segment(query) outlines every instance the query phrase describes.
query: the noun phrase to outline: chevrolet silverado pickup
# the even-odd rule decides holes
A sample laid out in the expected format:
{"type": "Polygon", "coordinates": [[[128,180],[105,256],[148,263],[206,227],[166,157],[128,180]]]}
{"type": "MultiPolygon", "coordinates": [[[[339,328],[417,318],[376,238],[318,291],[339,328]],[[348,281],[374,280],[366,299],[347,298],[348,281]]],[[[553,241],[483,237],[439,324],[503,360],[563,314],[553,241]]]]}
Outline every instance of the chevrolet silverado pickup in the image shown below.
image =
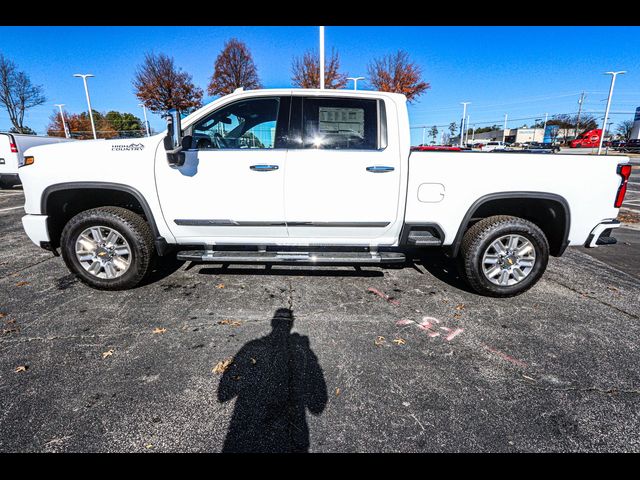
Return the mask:
{"type": "Polygon", "coordinates": [[[90,140],[29,148],[20,172],[25,194],[24,230],[35,244],[58,255],[59,249],[68,268],[93,288],[113,290],[135,287],[145,277],[155,257],[175,253],[178,259],[192,262],[335,265],[409,265],[408,260],[423,248],[442,248],[447,256],[458,259],[461,274],[478,294],[509,297],[531,288],[545,271],[549,256],[560,256],[568,246],[596,247],[616,242],[610,233],[621,224],[615,220],[624,197],[631,168],[626,157],[475,152],[410,151],[410,132],[406,98],[400,94],[371,91],[284,89],[243,91],[239,89],[183,117],[173,109],[167,117],[168,129],[159,135],[138,139],[90,140]]]}

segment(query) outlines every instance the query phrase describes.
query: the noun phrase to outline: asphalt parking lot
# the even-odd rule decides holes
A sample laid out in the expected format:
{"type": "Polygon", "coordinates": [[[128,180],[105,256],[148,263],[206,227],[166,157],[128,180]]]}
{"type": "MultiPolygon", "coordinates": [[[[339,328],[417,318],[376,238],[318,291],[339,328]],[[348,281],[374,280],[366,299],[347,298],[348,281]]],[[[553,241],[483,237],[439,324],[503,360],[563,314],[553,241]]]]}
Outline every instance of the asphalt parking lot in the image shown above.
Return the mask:
{"type": "Polygon", "coordinates": [[[637,269],[638,255],[621,262],[619,248],[638,249],[640,230],[624,229],[625,240],[597,259],[573,247],[561,258],[552,258],[544,278],[527,293],[512,299],[489,299],[467,291],[446,260],[431,254],[413,267],[402,269],[355,268],[229,267],[164,262],[144,286],[125,292],[100,292],[84,286],[68,273],[61,259],[32,245],[21,228],[23,195],[18,189],[0,195],[0,451],[108,451],[163,452],[167,451],[456,452],[640,451],[640,276],[637,269]]]}

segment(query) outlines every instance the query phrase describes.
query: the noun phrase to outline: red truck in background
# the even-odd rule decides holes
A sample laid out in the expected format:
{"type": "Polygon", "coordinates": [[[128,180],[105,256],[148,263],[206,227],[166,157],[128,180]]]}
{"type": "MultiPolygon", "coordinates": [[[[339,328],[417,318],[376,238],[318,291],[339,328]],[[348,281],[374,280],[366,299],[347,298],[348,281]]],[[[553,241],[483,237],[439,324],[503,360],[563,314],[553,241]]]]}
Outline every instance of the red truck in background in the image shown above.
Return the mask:
{"type": "Polygon", "coordinates": [[[570,148],[589,148],[598,147],[602,133],[602,129],[592,129],[584,132],[579,136],[575,139],[570,142],[570,148]]]}

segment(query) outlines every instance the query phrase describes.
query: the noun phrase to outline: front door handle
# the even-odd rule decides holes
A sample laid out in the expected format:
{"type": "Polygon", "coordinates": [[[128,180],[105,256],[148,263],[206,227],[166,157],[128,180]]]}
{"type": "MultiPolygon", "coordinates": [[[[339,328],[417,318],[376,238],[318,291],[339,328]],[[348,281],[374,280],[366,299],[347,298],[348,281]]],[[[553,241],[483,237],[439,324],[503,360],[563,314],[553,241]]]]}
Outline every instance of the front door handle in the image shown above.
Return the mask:
{"type": "Polygon", "coordinates": [[[276,165],[272,165],[258,164],[259,165],[254,165],[250,166],[250,169],[254,171],[271,171],[278,170],[280,166],[276,165]]]}
{"type": "Polygon", "coordinates": [[[369,172],[376,173],[384,173],[394,171],[394,167],[386,166],[370,166],[365,169],[369,172]]]}

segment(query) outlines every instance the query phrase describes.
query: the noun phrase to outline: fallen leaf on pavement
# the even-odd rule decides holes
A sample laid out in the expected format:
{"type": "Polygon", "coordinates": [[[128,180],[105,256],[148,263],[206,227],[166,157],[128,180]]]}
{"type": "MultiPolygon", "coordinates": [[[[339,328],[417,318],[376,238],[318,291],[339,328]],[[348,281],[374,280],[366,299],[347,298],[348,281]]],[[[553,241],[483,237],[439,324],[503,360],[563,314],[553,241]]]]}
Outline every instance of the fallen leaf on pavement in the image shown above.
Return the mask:
{"type": "Polygon", "coordinates": [[[29,365],[22,365],[15,368],[14,371],[16,373],[26,372],[29,367],[27,366],[29,365]]]}
{"type": "Polygon", "coordinates": [[[462,315],[460,313],[456,313],[452,316],[455,318],[460,318],[462,315]]]}
{"type": "Polygon", "coordinates": [[[146,443],[145,448],[150,449],[154,448],[153,447],[153,445],[151,444],[147,444],[146,443]]]}
{"type": "Polygon", "coordinates": [[[216,284],[215,288],[220,289],[224,289],[225,287],[226,286],[222,283],[221,283],[217,285],[216,284]]]}
{"type": "Polygon", "coordinates": [[[464,309],[465,307],[465,305],[463,304],[458,304],[455,308],[455,310],[459,311],[464,309]]]}
{"type": "Polygon", "coordinates": [[[0,312],[0,318],[4,318],[6,315],[5,313],[0,312]]]}
{"type": "Polygon", "coordinates": [[[401,338],[397,338],[393,340],[393,343],[396,343],[398,345],[405,345],[406,343],[407,342],[403,339],[401,338]]]}
{"type": "Polygon", "coordinates": [[[102,357],[103,359],[113,355],[114,351],[115,350],[111,349],[107,351],[102,353],[102,357]]]}
{"type": "Polygon", "coordinates": [[[153,330],[153,334],[162,334],[166,332],[167,330],[166,328],[162,327],[157,327],[153,330]]]}
{"type": "Polygon", "coordinates": [[[221,374],[225,372],[233,362],[233,358],[229,358],[222,361],[218,362],[214,368],[212,369],[212,373],[214,373],[221,374]]]}
{"type": "Polygon", "coordinates": [[[340,388],[336,388],[335,393],[336,396],[339,396],[341,392],[341,389],[340,388]]]}
{"type": "Polygon", "coordinates": [[[217,322],[217,323],[221,325],[239,326],[243,323],[241,321],[235,320],[224,319],[217,322]]]}
{"type": "Polygon", "coordinates": [[[29,282],[25,281],[21,281],[17,283],[16,284],[17,287],[21,287],[27,285],[29,285],[29,282]]]}
{"type": "Polygon", "coordinates": [[[378,346],[383,345],[381,344],[385,343],[385,337],[381,336],[378,336],[374,342],[375,345],[378,346]]]}
{"type": "Polygon", "coordinates": [[[257,362],[255,358],[252,358],[250,359],[252,364],[256,364],[257,362]]]}

